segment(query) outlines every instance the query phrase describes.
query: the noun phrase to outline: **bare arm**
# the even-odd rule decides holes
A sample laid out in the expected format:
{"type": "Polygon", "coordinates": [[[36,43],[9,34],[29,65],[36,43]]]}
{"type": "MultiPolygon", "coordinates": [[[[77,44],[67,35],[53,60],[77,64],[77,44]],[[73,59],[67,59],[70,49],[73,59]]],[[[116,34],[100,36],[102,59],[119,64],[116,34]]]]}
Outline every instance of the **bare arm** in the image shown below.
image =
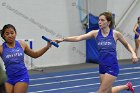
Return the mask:
{"type": "Polygon", "coordinates": [[[72,42],[76,42],[88,39],[93,38],[95,38],[97,33],[97,31],[95,31],[97,30],[91,31],[85,34],[78,36],[73,36],[59,39],[53,40],[59,43],[63,41],[72,42]]]}
{"type": "Polygon", "coordinates": [[[29,47],[25,42],[21,41],[20,43],[21,45],[24,50],[25,54],[26,54],[34,58],[37,58],[43,55],[51,46],[51,44],[49,43],[44,47],[38,50],[39,51],[34,51],[31,49],[29,47]]]}
{"type": "Polygon", "coordinates": [[[138,59],[132,47],[131,46],[125,39],[120,32],[117,32],[117,37],[120,42],[124,45],[127,50],[131,52],[132,56],[132,60],[135,64],[136,61],[138,61],[138,59]]]}
{"type": "Polygon", "coordinates": [[[2,54],[3,48],[1,44],[0,47],[0,57],[2,54]]]}
{"type": "Polygon", "coordinates": [[[133,32],[138,35],[140,34],[135,30],[138,28],[138,24],[135,24],[134,29],[133,27],[133,32]]]}

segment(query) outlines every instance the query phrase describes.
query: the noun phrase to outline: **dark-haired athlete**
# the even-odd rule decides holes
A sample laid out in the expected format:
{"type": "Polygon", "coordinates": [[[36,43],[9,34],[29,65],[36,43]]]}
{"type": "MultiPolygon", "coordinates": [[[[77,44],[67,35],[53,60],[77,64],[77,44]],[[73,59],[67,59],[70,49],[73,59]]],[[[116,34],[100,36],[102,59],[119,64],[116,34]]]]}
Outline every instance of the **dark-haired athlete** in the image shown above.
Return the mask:
{"type": "Polygon", "coordinates": [[[9,24],[6,24],[1,31],[1,36],[5,41],[0,47],[0,55],[2,59],[4,62],[7,76],[7,80],[5,84],[6,88],[6,93],[27,93],[27,90],[29,82],[29,77],[27,69],[25,66],[24,61],[24,53],[34,58],[37,58],[41,56],[50,48],[51,44],[49,43],[44,47],[37,51],[34,51],[31,49],[29,47],[24,41],[16,41],[16,37],[17,33],[15,27],[13,25],[9,24]]]}

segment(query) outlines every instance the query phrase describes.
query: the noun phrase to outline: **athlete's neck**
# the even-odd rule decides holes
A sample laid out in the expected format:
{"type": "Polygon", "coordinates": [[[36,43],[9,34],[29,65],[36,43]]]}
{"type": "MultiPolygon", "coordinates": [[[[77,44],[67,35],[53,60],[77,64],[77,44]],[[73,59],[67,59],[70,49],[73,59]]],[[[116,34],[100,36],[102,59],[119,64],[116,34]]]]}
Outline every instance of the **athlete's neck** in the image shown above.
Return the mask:
{"type": "Polygon", "coordinates": [[[110,28],[108,27],[101,29],[102,33],[105,35],[106,35],[110,32],[110,28]]]}
{"type": "Polygon", "coordinates": [[[11,42],[13,43],[6,43],[9,48],[14,48],[15,46],[15,42],[11,42]]]}

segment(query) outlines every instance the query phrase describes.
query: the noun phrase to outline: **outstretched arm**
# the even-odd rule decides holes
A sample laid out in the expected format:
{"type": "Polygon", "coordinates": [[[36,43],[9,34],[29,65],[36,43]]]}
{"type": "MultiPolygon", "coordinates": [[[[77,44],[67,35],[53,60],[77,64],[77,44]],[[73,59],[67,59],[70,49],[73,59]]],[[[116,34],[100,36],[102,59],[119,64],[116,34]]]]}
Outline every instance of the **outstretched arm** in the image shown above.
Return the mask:
{"type": "Polygon", "coordinates": [[[117,36],[119,41],[124,45],[127,50],[131,52],[132,56],[132,60],[134,64],[135,63],[139,60],[138,59],[132,47],[131,46],[125,39],[120,32],[117,32],[117,36]]]}
{"type": "Polygon", "coordinates": [[[59,43],[63,41],[72,42],[76,42],[88,39],[93,38],[95,38],[95,33],[96,35],[97,31],[93,31],[89,32],[85,34],[78,36],[74,36],[62,38],[54,40],[55,42],[59,43]]]}
{"type": "Polygon", "coordinates": [[[25,54],[26,54],[34,58],[37,58],[43,55],[51,46],[51,44],[49,43],[44,47],[38,50],[39,51],[34,51],[31,49],[29,47],[25,42],[21,41],[20,43],[21,45],[24,50],[25,54]]]}

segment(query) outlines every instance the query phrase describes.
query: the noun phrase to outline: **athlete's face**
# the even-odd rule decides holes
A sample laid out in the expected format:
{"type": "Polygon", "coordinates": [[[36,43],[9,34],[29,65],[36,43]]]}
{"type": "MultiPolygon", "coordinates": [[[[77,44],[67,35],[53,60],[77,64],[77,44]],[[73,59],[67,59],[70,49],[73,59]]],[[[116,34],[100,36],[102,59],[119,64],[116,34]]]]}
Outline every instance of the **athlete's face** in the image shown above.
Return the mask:
{"type": "Polygon", "coordinates": [[[7,43],[11,43],[15,41],[16,35],[16,31],[13,31],[15,30],[11,28],[7,28],[6,30],[5,28],[4,35],[5,36],[3,36],[5,40],[7,43]]]}
{"type": "Polygon", "coordinates": [[[98,24],[99,24],[100,29],[105,29],[103,28],[109,27],[110,23],[110,21],[109,23],[104,15],[101,15],[99,18],[98,24]]]}

